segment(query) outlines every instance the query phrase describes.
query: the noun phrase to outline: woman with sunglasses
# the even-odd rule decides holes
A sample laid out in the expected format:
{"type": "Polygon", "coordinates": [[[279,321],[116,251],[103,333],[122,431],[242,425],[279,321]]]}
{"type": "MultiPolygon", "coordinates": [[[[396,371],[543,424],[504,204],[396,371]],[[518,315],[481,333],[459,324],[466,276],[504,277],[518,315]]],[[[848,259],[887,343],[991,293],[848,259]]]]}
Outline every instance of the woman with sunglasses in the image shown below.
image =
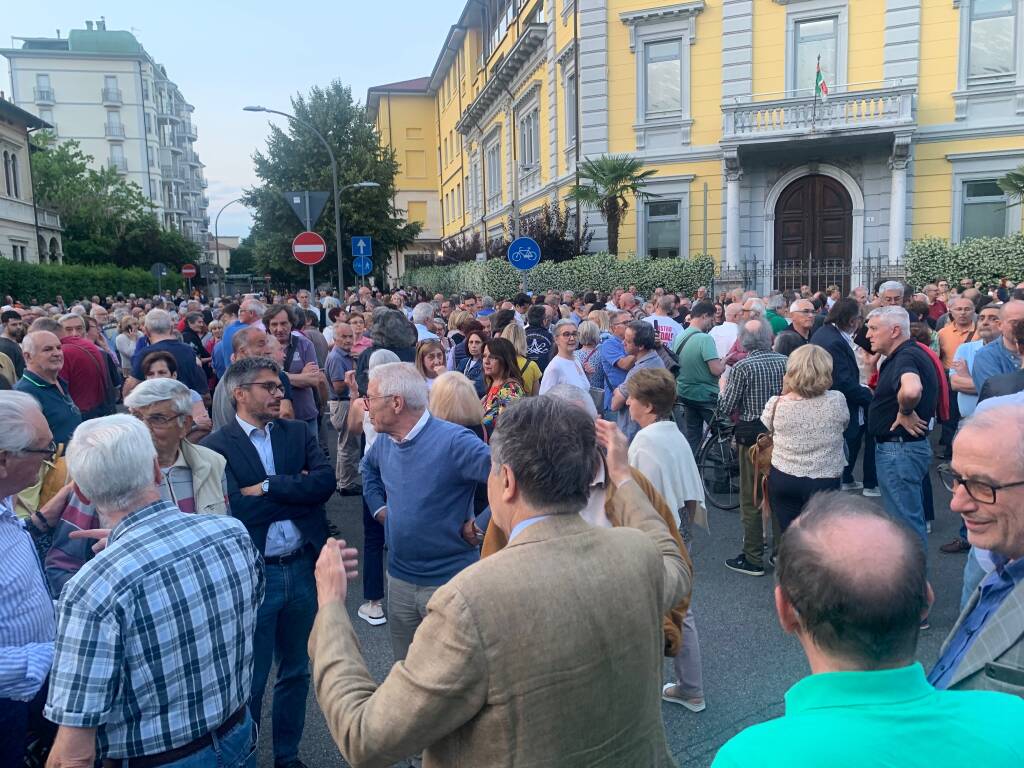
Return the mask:
{"type": "Polygon", "coordinates": [[[517,361],[516,351],[511,342],[503,338],[492,338],[485,343],[482,357],[483,371],[488,389],[483,399],[484,416],[483,425],[488,434],[492,434],[503,411],[516,399],[526,396],[522,378],[517,361]]]}
{"type": "Polygon", "coordinates": [[[579,332],[575,323],[567,318],[555,323],[553,334],[556,353],[550,360],[544,371],[539,391],[541,396],[558,384],[568,384],[589,392],[590,384],[584,369],[574,354],[578,346],[579,332]]]}

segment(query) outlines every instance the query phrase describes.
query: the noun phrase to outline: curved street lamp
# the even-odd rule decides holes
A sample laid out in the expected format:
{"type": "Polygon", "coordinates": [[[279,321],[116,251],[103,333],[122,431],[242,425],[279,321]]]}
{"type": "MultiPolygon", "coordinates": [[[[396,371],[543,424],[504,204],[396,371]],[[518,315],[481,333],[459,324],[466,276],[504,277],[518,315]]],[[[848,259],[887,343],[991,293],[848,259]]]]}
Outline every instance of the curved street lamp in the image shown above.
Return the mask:
{"type": "Polygon", "coordinates": [[[215,218],[215,235],[216,247],[217,267],[220,268],[220,256],[221,246],[219,238],[219,219],[221,214],[226,208],[235,203],[239,203],[243,202],[243,198],[236,198],[222,205],[215,218]]]}
{"type": "Polygon", "coordinates": [[[375,188],[380,186],[378,182],[366,181],[356,182],[339,189],[337,163],[333,152],[329,144],[324,137],[312,124],[289,113],[268,108],[258,105],[243,106],[243,111],[272,113],[285,117],[308,129],[316,136],[326,149],[330,159],[332,175],[334,206],[334,221],[336,237],[337,264],[338,274],[338,299],[341,300],[344,295],[343,266],[343,257],[340,220],[340,192],[346,189],[357,188],[375,188]]]}

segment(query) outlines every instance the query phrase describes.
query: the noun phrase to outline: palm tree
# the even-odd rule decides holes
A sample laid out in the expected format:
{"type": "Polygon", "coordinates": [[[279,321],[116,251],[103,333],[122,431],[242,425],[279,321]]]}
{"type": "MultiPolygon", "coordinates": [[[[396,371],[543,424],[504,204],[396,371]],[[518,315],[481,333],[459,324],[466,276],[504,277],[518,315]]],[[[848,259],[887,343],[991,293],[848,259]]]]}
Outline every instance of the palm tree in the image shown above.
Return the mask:
{"type": "Polygon", "coordinates": [[[627,155],[603,155],[596,159],[586,159],[579,165],[578,174],[581,183],[574,186],[570,193],[570,197],[581,204],[599,210],[608,227],[608,251],[617,255],[618,249],[619,229],[629,207],[631,197],[643,200],[652,195],[641,189],[647,179],[657,172],[653,169],[643,170],[643,162],[627,155]]]}
{"type": "Polygon", "coordinates": [[[1000,188],[1010,197],[1019,201],[1024,201],[1024,164],[1014,171],[1010,171],[1002,178],[998,182],[1000,188]]]}

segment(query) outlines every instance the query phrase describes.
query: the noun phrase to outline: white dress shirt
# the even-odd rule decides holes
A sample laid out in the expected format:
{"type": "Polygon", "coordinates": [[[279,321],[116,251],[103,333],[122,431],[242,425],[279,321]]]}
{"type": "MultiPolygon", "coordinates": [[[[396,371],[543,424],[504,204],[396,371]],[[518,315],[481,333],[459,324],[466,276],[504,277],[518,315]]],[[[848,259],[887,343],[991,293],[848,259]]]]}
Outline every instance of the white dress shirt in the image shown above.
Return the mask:
{"type": "MultiPolygon", "coordinates": [[[[304,542],[303,536],[292,520],[272,522],[268,528],[265,556],[278,556],[287,554],[301,547],[304,542]]],[[[264,430],[247,422],[236,414],[237,422],[256,450],[268,478],[276,474],[271,437],[271,430],[274,426],[273,422],[268,422],[264,430]]]]}

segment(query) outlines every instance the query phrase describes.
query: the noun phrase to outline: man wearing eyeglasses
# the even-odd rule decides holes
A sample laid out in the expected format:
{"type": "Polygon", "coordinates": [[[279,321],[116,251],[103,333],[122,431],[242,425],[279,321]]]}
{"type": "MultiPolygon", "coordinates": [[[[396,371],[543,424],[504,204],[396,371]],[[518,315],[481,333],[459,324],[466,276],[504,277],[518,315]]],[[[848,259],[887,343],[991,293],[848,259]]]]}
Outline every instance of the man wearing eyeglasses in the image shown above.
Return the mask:
{"type": "Polygon", "coordinates": [[[1024,404],[998,405],[986,409],[983,402],[973,416],[965,422],[954,440],[952,463],[939,469],[940,478],[953,493],[950,508],[964,519],[969,543],[978,550],[985,550],[992,567],[971,595],[951,633],[945,641],[928,680],[938,689],[981,689],[1001,691],[1024,697],[1024,456],[1020,453],[1024,432],[1024,404]],[[1010,442],[993,439],[994,434],[1010,437],[1010,442]]]}
{"type": "Polygon", "coordinates": [[[309,679],[306,645],[316,611],[316,592],[312,567],[328,536],[324,504],[335,491],[335,474],[311,429],[304,422],[279,418],[283,392],[277,363],[267,357],[250,357],[233,362],[220,385],[227,388],[235,405],[235,419],[202,442],[227,460],[226,473],[231,514],[244,523],[266,564],[266,595],[258,614],[254,646],[253,682],[250,708],[254,722],[260,722],[264,691],[275,656],[277,663],[272,719],[274,764],[278,768],[303,768],[297,754],[304,726],[309,679]]]}
{"type": "Polygon", "coordinates": [[[608,414],[612,409],[612,400],[615,392],[624,382],[628,372],[633,366],[636,360],[636,355],[627,353],[624,343],[627,325],[632,321],[632,317],[627,311],[615,311],[610,314],[609,329],[612,335],[600,344],[601,363],[605,374],[605,392],[604,407],[605,417],[615,421],[614,413],[608,414]]]}
{"type": "Polygon", "coordinates": [[[42,462],[52,453],[52,435],[40,407],[34,399],[22,392],[0,392],[0,550],[3,554],[3,577],[6,588],[0,592],[0,766],[21,766],[31,720],[42,721],[41,712],[45,691],[44,684],[52,665],[56,627],[54,613],[33,543],[23,521],[15,515],[13,501],[15,495],[36,483],[42,462]]]}
{"type": "Polygon", "coordinates": [[[225,327],[223,335],[214,352],[213,362],[214,370],[221,379],[227,369],[231,364],[232,346],[232,339],[235,334],[244,328],[251,327],[262,329],[262,318],[267,307],[256,299],[248,298],[243,301],[239,307],[237,320],[225,327]]]}
{"type": "Polygon", "coordinates": [[[792,303],[789,308],[790,322],[789,327],[779,332],[774,342],[774,351],[787,357],[796,349],[808,343],[815,323],[815,310],[814,305],[810,300],[801,299],[792,303]]]}

